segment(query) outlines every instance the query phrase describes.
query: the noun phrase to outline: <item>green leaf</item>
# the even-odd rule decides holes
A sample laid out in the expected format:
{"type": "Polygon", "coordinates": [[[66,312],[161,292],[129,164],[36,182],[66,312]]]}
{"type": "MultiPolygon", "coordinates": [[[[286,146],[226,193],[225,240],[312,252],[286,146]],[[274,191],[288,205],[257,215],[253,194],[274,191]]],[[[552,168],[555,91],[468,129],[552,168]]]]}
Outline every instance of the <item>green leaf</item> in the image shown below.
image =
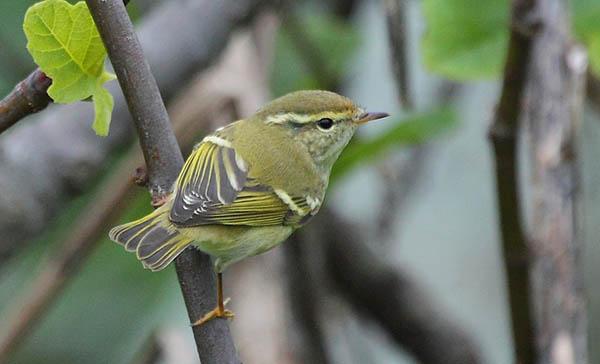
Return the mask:
{"type": "MultiPolygon", "coordinates": [[[[462,0],[423,0],[423,7],[427,28],[422,44],[422,52],[425,64],[431,71],[452,79],[461,81],[497,77],[500,73],[504,64],[508,39],[509,9],[510,5],[508,0],[484,0],[480,1],[462,0]]],[[[600,0],[575,0],[570,3],[573,16],[574,33],[579,41],[587,47],[592,72],[600,77],[600,5],[600,0]]]]}
{"type": "Polygon", "coordinates": [[[423,10],[427,25],[427,29],[422,42],[422,52],[425,64],[431,71],[452,79],[461,81],[497,77],[504,64],[508,38],[509,4],[507,0],[423,0],[423,10]]]}
{"type": "Polygon", "coordinates": [[[93,99],[95,111],[95,119],[92,126],[97,135],[104,136],[108,135],[109,128],[112,110],[114,105],[113,96],[103,87],[104,79],[114,79],[113,74],[105,73],[98,83],[97,83],[95,91],[93,95],[93,99]]]}
{"type": "MultiPolygon", "coordinates": [[[[457,124],[457,120],[454,113],[449,110],[442,110],[429,113],[412,116],[395,122],[395,124],[392,128],[378,136],[367,141],[362,141],[349,145],[340,157],[334,166],[331,177],[332,182],[337,180],[358,166],[375,159],[391,148],[406,145],[418,144],[449,130],[457,124]]],[[[385,122],[394,122],[392,121],[382,121],[385,122]]]]}
{"type": "Polygon", "coordinates": [[[600,19],[600,1],[596,0],[575,0],[571,2],[574,21],[574,31],[577,38],[587,46],[590,64],[590,68],[595,75],[600,77],[600,22],[597,20],[600,19]]]}
{"type": "Polygon", "coordinates": [[[94,130],[100,135],[107,135],[112,109],[112,98],[102,86],[105,82],[115,78],[104,70],[104,63],[106,52],[87,6],[84,2],[78,2],[74,6],[63,0],[45,0],[30,7],[26,13],[23,26],[28,41],[27,48],[37,64],[53,81],[48,91],[49,96],[57,103],[70,103],[92,97],[96,108],[96,119],[94,123],[94,130]]]}

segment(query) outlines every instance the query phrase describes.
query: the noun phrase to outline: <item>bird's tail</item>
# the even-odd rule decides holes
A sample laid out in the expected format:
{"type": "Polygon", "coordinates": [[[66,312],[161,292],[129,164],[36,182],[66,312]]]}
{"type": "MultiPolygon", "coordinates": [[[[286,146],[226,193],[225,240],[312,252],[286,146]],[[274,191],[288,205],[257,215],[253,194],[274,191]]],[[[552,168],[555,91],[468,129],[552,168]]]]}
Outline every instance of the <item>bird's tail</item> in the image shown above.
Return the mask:
{"type": "Polygon", "coordinates": [[[154,271],[158,271],[164,268],[180,254],[188,245],[192,243],[191,239],[183,236],[178,232],[168,219],[169,208],[167,204],[144,217],[135,221],[114,227],[110,230],[109,235],[110,239],[123,246],[127,251],[136,253],[137,257],[145,267],[154,271]]]}

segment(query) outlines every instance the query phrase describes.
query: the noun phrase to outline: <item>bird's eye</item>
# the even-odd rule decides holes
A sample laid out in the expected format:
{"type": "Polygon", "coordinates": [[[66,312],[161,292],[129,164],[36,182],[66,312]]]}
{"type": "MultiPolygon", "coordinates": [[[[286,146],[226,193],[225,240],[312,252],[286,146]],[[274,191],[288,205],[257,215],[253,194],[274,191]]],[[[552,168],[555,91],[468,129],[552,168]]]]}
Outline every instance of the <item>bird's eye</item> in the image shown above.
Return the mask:
{"type": "Polygon", "coordinates": [[[329,118],[325,118],[318,120],[316,123],[317,127],[322,130],[328,130],[332,128],[334,124],[333,120],[329,118]]]}

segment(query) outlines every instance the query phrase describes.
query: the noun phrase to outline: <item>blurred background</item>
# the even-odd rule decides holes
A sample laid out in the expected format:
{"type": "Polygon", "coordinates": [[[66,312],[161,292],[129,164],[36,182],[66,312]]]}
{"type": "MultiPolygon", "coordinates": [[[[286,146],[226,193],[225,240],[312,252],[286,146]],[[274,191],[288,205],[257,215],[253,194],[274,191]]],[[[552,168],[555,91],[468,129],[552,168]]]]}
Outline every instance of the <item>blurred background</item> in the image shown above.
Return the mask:
{"type": "MultiPolygon", "coordinates": [[[[132,2],[127,5],[174,122],[199,140],[202,134],[237,118],[248,116],[266,101],[294,90],[316,88],[339,91],[369,110],[389,112],[391,117],[362,129],[334,170],[325,211],[281,247],[238,264],[225,272],[225,290],[236,316],[230,325],[242,360],[247,363],[406,363],[427,362],[427,352],[455,350],[479,363],[510,364],[513,359],[506,291],[497,220],[493,163],[487,133],[500,92],[500,77],[508,35],[508,1],[405,1],[343,0],[288,2],[268,4],[258,1],[154,0],[132,2]],[[368,289],[334,259],[326,240],[335,235],[352,260],[398,285],[395,292],[368,289]],[[417,315],[413,321],[373,313],[373,306],[388,304],[399,298],[398,315],[417,315]],[[194,33],[202,27],[178,22],[186,13],[205,23],[208,34],[194,33]],[[433,336],[420,336],[399,330],[412,322],[433,336]],[[471,40],[478,45],[474,50],[456,43],[471,40]],[[364,291],[373,305],[366,304],[358,289],[364,291]]],[[[173,267],[152,275],[135,259],[105,237],[112,225],[141,216],[150,211],[149,194],[142,188],[132,187],[118,207],[118,221],[106,221],[100,240],[91,242],[57,272],[56,267],[68,251],[74,228],[87,213],[106,208],[98,198],[112,185],[128,182],[138,164],[137,145],[123,102],[118,100],[109,137],[103,139],[92,134],[92,104],[57,105],[26,119],[0,137],[0,341],[34,291],[53,286],[50,298],[41,303],[40,314],[21,331],[7,363],[198,363],[190,328],[173,267]]],[[[600,190],[600,142],[600,123],[596,109],[599,101],[587,98],[581,143],[585,253],[583,259],[589,314],[589,343],[600,342],[600,286],[592,279],[600,274],[600,190]]],[[[32,0],[4,0],[0,2],[0,95],[5,95],[35,68],[25,46],[21,20],[32,0]]],[[[575,16],[600,14],[599,1],[576,1],[575,16]]],[[[600,346],[590,344],[590,363],[600,363],[600,346]]],[[[115,80],[110,91],[122,99],[115,80]]],[[[522,175],[525,195],[530,176],[522,175]]],[[[190,148],[190,140],[181,143],[184,151],[190,148]]],[[[582,20],[575,34],[588,24],[582,20]]]]}

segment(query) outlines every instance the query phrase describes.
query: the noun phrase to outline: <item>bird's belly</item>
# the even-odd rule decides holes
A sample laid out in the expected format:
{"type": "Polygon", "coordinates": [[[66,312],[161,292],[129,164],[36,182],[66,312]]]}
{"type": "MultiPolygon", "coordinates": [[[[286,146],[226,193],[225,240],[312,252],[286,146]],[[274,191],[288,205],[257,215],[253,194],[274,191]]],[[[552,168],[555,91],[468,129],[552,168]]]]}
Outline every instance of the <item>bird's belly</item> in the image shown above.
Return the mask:
{"type": "Polygon", "coordinates": [[[286,226],[271,226],[259,227],[237,226],[207,225],[197,227],[180,229],[181,233],[194,240],[194,243],[199,249],[215,258],[215,267],[217,271],[221,272],[229,265],[242,259],[262,253],[271,249],[285,240],[292,232],[293,228],[286,226]]]}

